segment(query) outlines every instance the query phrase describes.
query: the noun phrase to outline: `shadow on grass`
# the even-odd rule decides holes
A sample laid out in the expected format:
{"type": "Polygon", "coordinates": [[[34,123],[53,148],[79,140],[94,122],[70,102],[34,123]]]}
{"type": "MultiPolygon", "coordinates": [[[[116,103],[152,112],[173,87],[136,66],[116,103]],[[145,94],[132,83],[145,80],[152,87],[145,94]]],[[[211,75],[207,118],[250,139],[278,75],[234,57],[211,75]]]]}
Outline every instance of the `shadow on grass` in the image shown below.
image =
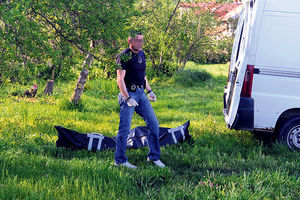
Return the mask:
{"type": "Polygon", "coordinates": [[[254,131],[253,133],[253,137],[265,146],[270,147],[271,147],[275,144],[277,140],[277,136],[276,133],[266,132],[258,131],[254,131]]]}

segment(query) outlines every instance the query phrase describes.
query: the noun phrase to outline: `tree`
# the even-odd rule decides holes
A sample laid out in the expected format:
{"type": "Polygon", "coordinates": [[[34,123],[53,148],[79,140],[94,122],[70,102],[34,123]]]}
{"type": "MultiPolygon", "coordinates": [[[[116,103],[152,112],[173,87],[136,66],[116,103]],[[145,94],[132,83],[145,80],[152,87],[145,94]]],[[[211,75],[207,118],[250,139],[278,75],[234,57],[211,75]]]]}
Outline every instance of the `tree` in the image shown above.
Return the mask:
{"type": "MultiPolygon", "coordinates": [[[[128,26],[128,20],[134,13],[133,0],[91,0],[87,1],[79,0],[21,0],[17,1],[0,1],[0,35],[3,39],[0,43],[4,54],[0,62],[0,64],[7,67],[11,77],[14,72],[25,71],[31,71],[40,72],[42,68],[49,68],[49,64],[59,67],[71,63],[71,59],[76,62],[85,58],[89,58],[83,63],[90,63],[91,59],[96,59],[100,61],[105,56],[111,56],[119,49],[117,44],[112,51],[110,42],[116,44],[121,38],[124,39],[126,27],[128,26]],[[91,47],[90,42],[98,41],[98,46],[91,47]]],[[[88,67],[84,64],[83,71],[88,72],[88,67]]],[[[73,103],[77,103],[79,99],[72,99],[73,103]]],[[[84,89],[84,84],[80,87],[84,89]]]]}
{"type": "Polygon", "coordinates": [[[186,67],[185,66],[187,61],[189,61],[194,52],[202,48],[206,48],[206,46],[211,45],[214,39],[215,38],[211,37],[215,35],[215,27],[217,26],[217,22],[213,14],[208,11],[202,10],[200,11],[196,9],[190,9],[182,12],[181,17],[180,24],[180,28],[181,32],[178,38],[175,49],[177,61],[178,65],[182,68],[186,67]]]}
{"type": "Polygon", "coordinates": [[[144,29],[145,41],[145,45],[144,49],[148,56],[158,76],[162,70],[163,61],[172,59],[172,47],[177,36],[179,32],[175,28],[178,17],[179,12],[178,11],[180,0],[173,1],[155,0],[148,0],[146,1],[140,0],[137,6],[141,9],[142,15],[138,18],[134,19],[135,22],[134,26],[142,26],[144,29]]]}
{"type": "Polygon", "coordinates": [[[143,14],[143,15],[132,21],[136,22],[134,26],[142,26],[145,30],[145,45],[144,49],[148,56],[158,76],[161,73],[168,70],[168,64],[170,61],[177,64],[180,67],[184,67],[186,63],[197,49],[204,47],[211,40],[212,30],[216,25],[216,21],[213,15],[209,11],[201,12],[197,12],[197,10],[193,9],[186,10],[181,7],[181,3],[186,2],[181,0],[168,1],[160,0],[140,0],[138,6],[143,14]]]}

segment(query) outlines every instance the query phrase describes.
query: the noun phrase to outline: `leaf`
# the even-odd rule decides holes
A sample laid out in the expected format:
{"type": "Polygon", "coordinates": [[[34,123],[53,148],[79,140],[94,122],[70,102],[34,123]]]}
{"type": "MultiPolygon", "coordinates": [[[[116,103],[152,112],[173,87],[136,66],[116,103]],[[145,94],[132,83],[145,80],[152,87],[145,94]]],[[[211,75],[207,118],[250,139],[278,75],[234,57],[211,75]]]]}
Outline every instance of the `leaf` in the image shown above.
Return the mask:
{"type": "Polygon", "coordinates": [[[80,10],[84,10],[86,6],[83,4],[82,4],[78,6],[79,11],[80,10]]]}

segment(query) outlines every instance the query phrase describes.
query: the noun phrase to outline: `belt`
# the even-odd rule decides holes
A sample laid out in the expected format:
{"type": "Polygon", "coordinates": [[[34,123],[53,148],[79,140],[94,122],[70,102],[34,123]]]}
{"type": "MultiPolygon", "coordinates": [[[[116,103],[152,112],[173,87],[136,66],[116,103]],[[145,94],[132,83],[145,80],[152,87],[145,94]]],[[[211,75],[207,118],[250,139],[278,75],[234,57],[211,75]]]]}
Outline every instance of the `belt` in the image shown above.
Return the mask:
{"type": "Polygon", "coordinates": [[[136,89],[136,88],[143,89],[144,89],[144,85],[138,85],[132,84],[128,87],[127,87],[129,90],[134,92],[136,89]]]}

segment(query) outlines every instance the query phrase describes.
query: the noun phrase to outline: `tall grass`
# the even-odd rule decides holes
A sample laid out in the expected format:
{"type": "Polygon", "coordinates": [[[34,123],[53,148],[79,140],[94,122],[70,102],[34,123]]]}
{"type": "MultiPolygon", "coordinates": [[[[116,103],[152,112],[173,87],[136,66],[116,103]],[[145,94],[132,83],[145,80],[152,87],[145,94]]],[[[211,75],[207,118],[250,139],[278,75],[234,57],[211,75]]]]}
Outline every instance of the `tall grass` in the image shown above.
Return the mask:
{"type": "MultiPolygon", "coordinates": [[[[132,170],[113,167],[113,151],[92,152],[86,151],[72,151],[67,149],[54,147],[58,136],[53,125],[60,125],[84,133],[99,133],[109,136],[117,135],[119,110],[117,99],[118,91],[115,80],[90,80],[87,84],[79,107],[72,106],[68,102],[74,88],[75,83],[56,83],[53,96],[42,96],[42,88],[35,99],[25,98],[18,95],[29,86],[15,85],[9,85],[1,86],[0,95],[0,199],[185,199],[300,199],[300,163],[299,152],[291,151],[277,143],[264,144],[248,132],[228,130],[224,122],[222,112],[222,99],[223,87],[227,81],[228,65],[197,65],[189,62],[186,70],[179,73],[170,79],[162,80],[153,80],[151,85],[159,100],[152,104],[162,127],[176,127],[189,120],[191,121],[190,132],[192,139],[182,144],[162,148],[162,160],[168,167],[164,169],[159,169],[147,163],[146,156],[148,149],[128,150],[127,154],[130,162],[138,166],[137,170],[132,170]]],[[[144,125],[143,119],[134,114],[132,127],[144,125]]]]}

